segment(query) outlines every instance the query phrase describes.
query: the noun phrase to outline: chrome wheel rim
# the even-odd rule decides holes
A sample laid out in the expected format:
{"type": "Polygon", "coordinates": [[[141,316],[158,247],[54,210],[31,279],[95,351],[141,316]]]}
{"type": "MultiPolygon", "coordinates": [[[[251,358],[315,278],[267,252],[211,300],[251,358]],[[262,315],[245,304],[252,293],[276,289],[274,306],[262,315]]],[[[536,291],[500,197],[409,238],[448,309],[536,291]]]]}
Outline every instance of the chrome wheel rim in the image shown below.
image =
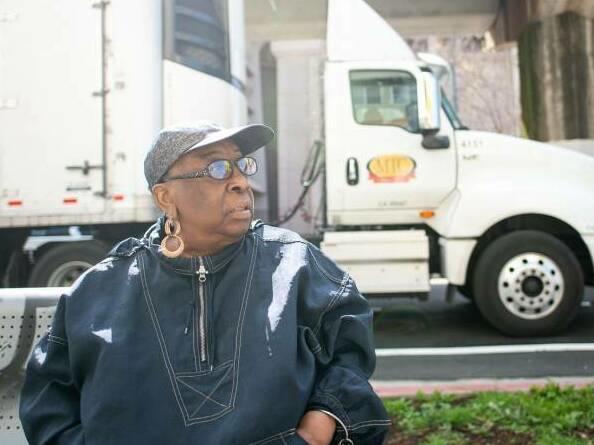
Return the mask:
{"type": "Polygon", "coordinates": [[[61,265],[53,271],[48,280],[47,287],[70,287],[78,277],[85,271],[93,265],[84,261],[70,261],[61,265]]]}
{"type": "Polygon", "coordinates": [[[529,320],[542,319],[554,311],[559,305],[562,299],[564,291],[564,280],[560,269],[556,263],[549,257],[540,253],[530,252],[518,255],[509,260],[501,270],[498,279],[498,295],[505,308],[514,315],[520,318],[529,320]]]}

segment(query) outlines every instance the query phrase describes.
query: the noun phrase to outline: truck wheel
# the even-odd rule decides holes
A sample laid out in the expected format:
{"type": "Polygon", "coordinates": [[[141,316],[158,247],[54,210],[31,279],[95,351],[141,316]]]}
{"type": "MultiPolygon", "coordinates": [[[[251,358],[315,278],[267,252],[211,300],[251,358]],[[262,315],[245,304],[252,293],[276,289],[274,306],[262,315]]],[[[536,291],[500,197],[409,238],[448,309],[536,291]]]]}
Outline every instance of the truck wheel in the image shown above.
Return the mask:
{"type": "Polygon", "coordinates": [[[98,241],[92,241],[90,242],[71,242],[59,245],[49,250],[42,255],[34,266],[29,279],[29,286],[34,287],[69,287],[83,272],[103,259],[109,249],[106,245],[98,241]]]}
{"type": "Polygon", "coordinates": [[[497,329],[506,334],[513,336],[530,336],[547,335],[560,331],[568,325],[576,314],[584,293],[584,279],[580,265],[571,250],[563,243],[551,235],[537,231],[525,230],[510,233],[494,240],[485,250],[477,262],[473,279],[473,292],[477,306],[484,317],[497,329]]]}

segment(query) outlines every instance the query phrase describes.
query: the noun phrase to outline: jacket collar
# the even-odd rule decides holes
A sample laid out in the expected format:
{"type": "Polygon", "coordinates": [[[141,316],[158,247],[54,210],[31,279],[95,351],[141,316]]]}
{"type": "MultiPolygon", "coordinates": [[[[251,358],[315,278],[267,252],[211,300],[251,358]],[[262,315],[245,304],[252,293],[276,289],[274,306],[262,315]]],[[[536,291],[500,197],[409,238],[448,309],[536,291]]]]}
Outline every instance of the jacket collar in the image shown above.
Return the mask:
{"type": "Polygon", "coordinates": [[[170,258],[166,257],[160,250],[160,244],[165,233],[164,228],[165,216],[161,216],[151,228],[144,235],[148,249],[164,264],[174,269],[178,272],[188,274],[193,274],[199,269],[201,258],[208,272],[216,272],[222,268],[234,258],[240,251],[246,239],[246,234],[243,235],[240,240],[223,248],[223,249],[213,255],[197,257],[199,256],[170,258]]]}

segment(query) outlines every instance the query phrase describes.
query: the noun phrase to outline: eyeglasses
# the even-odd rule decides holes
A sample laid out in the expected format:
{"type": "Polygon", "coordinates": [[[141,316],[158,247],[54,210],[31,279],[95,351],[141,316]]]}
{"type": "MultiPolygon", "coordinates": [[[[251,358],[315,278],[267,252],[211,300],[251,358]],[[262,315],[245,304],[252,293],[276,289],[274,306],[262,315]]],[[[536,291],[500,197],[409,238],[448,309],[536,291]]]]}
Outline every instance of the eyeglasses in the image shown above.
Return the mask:
{"type": "Polygon", "coordinates": [[[160,182],[165,182],[176,179],[192,179],[207,176],[216,180],[225,180],[231,177],[233,172],[233,165],[235,165],[244,176],[253,176],[257,171],[257,164],[256,159],[249,157],[243,157],[233,161],[224,159],[212,161],[205,169],[192,173],[183,175],[171,176],[164,176],[160,182]]]}

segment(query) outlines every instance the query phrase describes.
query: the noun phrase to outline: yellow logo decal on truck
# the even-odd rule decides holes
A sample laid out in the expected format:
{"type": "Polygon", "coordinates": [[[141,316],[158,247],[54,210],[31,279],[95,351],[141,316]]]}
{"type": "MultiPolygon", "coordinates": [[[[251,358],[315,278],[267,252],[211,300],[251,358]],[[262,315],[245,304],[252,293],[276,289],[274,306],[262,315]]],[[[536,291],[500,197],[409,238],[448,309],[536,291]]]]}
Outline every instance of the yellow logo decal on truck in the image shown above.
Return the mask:
{"type": "Polygon", "coordinates": [[[416,163],[414,159],[407,156],[399,155],[382,155],[373,158],[368,162],[367,167],[369,174],[369,179],[376,183],[380,182],[384,183],[389,182],[408,182],[410,179],[415,178],[415,173],[416,163]]]}

